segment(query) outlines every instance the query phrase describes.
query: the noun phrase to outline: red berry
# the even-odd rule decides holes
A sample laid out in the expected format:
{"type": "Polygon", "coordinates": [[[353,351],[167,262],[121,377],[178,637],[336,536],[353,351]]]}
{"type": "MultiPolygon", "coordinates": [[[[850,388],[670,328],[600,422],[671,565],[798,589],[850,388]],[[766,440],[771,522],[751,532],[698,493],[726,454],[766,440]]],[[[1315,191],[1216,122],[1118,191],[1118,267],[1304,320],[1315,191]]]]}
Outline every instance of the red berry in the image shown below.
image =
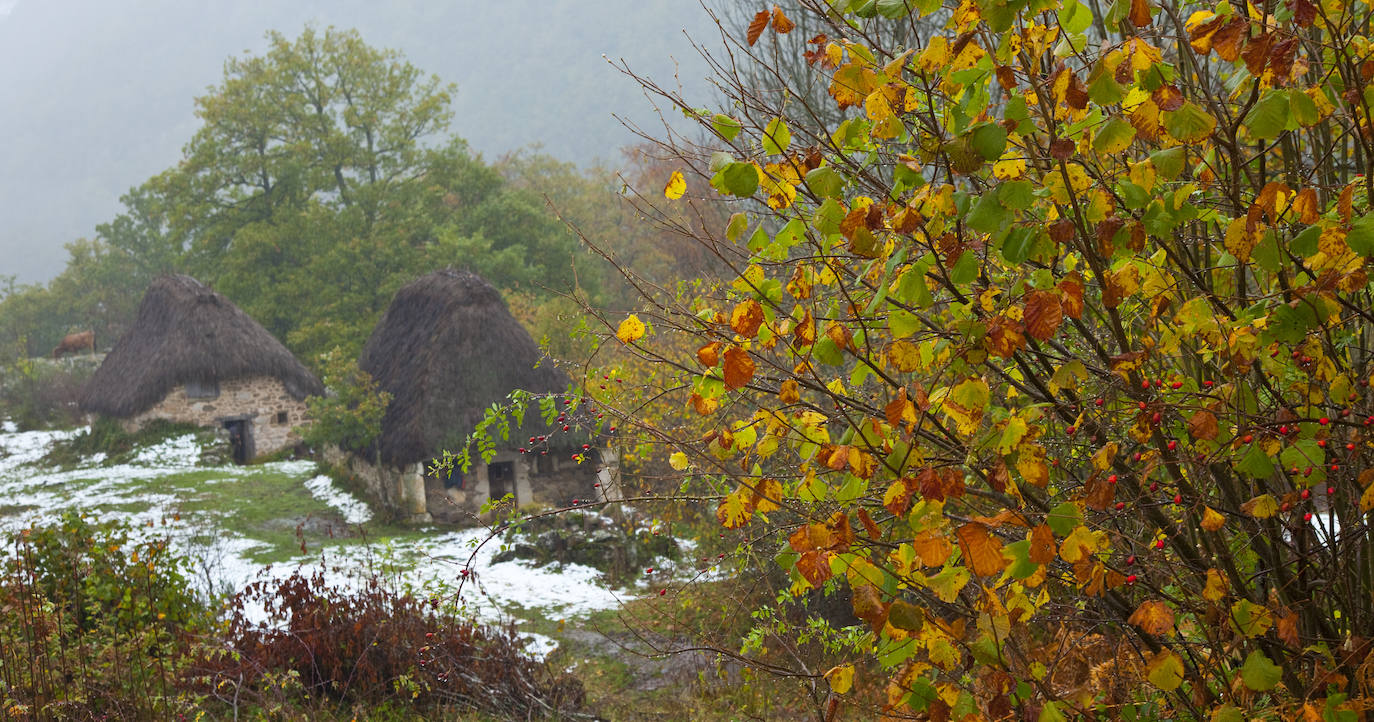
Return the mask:
{"type": "Polygon", "coordinates": [[[1125,506],[1124,502],[1117,502],[1115,505],[1116,510],[1120,511],[1124,510],[1125,506]]]}
{"type": "Polygon", "coordinates": [[[1310,522],[1313,516],[1314,515],[1310,512],[1306,512],[1308,513],[1305,513],[1303,518],[1305,523],[1306,522],[1310,522]]]}
{"type": "Polygon", "coordinates": [[[1303,489],[1300,495],[1303,500],[1309,499],[1310,495],[1310,489],[1303,489]]]}
{"type": "Polygon", "coordinates": [[[1076,427],[1071,425],[1066,428],[1066,433],[1070,435],[1074,434],[1076,430],[1076,427]]]}
{"type": "Polygon", "coordinates": [[[1318,420],[1320,425],[1328,425],[1330,421],[1328,417],[1322,417],[1318,420]]]}
{"type": "Polygon", "coordinates": [[[1214,381],[1210,380],[1204,380],[1203,383],[1204,386],[1209,388],[1213,386],[1214,385],[1214,381]]]}
{"type": "Polygon", "coordinates": [[[1328,486],[1327,489],[1327,493],[1328,495],[1332,495],[1334,494],[1336,490],[1334,486],[1328,486]]]}
{"type": "Polygon", "coordinates": [[[1150,385],[1150,382],[1147,378],[1146,380],[1142,380],[1141,384],[1141,388],[1144,389],[1149,389],[1150,385]]]}
{"type": "Polygon", "coordinates": [[[1325,448],[1327,444],[1326,440],[1322,439],[1317,441],[1317,445],[1321,448],[1325,448]]]}
{"type": "Polygon", "coordinates": [[[1155,543],[1156,549],[1163,549],[1165,545],[1164,539],[1158,539],[1155,543]]]}
{"type": "Polygon", "coordinates": [[[1118,482],[1118,475],[1112,473],[1107,479],[1108,482],[1114,484],[1118,482]]]}
{"type": "Polygon", "coordinates": [[[1137,581],[1138,577],[1134,573],[1126,576],[1126,583],[1129,585],[1134,585],[1137,581]]]}
{"type": "Polygon", "coordinates": [[[583,444],[581,448],[585,451],[590,449],[590,446],[587,444],[583,444]]]}
{"type": "Polygon", "coordinates": [[[1347,443],[1346,445],[1346,449],[1352,451],[1356,448],[1354,443],[1347,443]]]}
{"type": "Polygon", "coordinates": [[[1160,412],[1155,412],[1152,416],[1152,423],[1156,424],[1160,423],[1162,417],[1160,412]]]}
{"type": "Polygon", "coordinates": [[[1141,461],[1143,457],[1142,456],[1141,452],[1135,452],[1133,456],[1133,460],[1137,462],[1141,461]]]}
{"type": "Polygon", "coordinates": [[[1304,469],[1303,476],[1306,477],[1310,476],[1313,470],[1313,467],[1309,466],[1304,469]]]}
{"type": "Polygon", "coordinates": [[[663,596],[666,595],[666,589],[661,589],[659,593],[659,596],[663,596]]]}
{"type": "Polygon", "coordinates": [[[1181,494],[1176,494],[1173,499],[1175,504],[1183,504],[1183,498],[1181,494]]]}
{"type": "Polygon", "coordinates": [[[1100,407],[1104,405],[1104,400],[1100,398],[1099,398],[1094,401],[1096,406],[1100,407]]]}
{"type": "Polygon", "coordinates": [[[1253,440],[1253,435],[1247,434],[1241,439],[1245,443],[1251,443],[1253,440]]]}
{"type": "Polygon", "coordinates": [[[1330,470],[1334,472],[1339,470],[1339,465],[1335,464],[1330,465],[1330,470]]]}
{"type": "Polygon", "coordinates": [[[1156,482],[1151,482],[1149,489],[1152,493],[1158,490],[1158,483],[1156,482]]]}
{"type": "Polygon", "coordinates": [[[1147,408],[1147,403],[1143,401],[1139,401],[1141,402],[1138,402],[1138,408],[1143,411],[1147,408]]]}
{"type": "Polygon", "coordinates": [[[1284,502],[1279,509],[1283,512],[1287,512],[1291,510],[1292,506],[1290,502],[1284,502]]]}
{"type": "Polygon", "coordinates": [[[654,572],[654,568],[651,567],[646,569],[645,573],[647,574],[651,574],[654,572]]]}
{"type": "Polygon", "coordinates": [[[1126,562],[1127,565],[1133,565],[1136,561],[1135,555],[1131,555],[1127,557],[1126,562]]]}
{"type": "Polygon", "coordinates": [[[1178,382],[1176,381],[1171,385],[1173,389],[1178,390],[1176,389],[1180,389],[1183,385],[1183,382],[1178,382]]]}
{"type": "Polygon", "coordinates": [[[1156,388],[1162,388],[1164,384],[1165,383],[1161,380],[1156,380],[1155,383],[1156,388]]]}
{"type": "MultiPolygon", "coordinates": [[[[1172,451],[1177,448],[1177,440],[1170,440],[1167,444],[1167,448],[1172,451]]],[[[1158,416],[1158,414],[1155,415],[1158,416]]]]}
{"type": "Polygon", "coordinates": [[[569,425],[565,424],[561,429],[565,432],[569,431],[570,427],[569,425]]]}
{"type": "Polygon", "coordinates": [[[616,430],[616,426],[613,425],[609,427],[609,431],[611,432],[615,432],[616,430]]]}

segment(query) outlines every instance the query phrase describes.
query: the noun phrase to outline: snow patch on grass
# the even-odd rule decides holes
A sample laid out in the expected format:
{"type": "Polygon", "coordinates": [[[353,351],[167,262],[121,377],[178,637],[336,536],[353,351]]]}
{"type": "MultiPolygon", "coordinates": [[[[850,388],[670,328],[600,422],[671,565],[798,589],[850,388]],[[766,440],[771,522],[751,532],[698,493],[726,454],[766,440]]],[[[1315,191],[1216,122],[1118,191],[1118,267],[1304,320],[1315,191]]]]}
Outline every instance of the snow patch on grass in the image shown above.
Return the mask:
{"type": "Polygon", "coordinates": [[[168,439],[140,451],[133,460],[133,464],[144,466],[156,466],[176,468],[191,468],[196,466],[201,454],[201,447],[196,434],[192,433],[168,439]]]}
{"type": "Polygon", "coordinates": [[[335,487],[331,478],[325,475],[318,475],[305,482],[306,487],[314,498],[337,510],[348,524],[363,524],[374,518],[370,507],[347,491],[335,487]]]}

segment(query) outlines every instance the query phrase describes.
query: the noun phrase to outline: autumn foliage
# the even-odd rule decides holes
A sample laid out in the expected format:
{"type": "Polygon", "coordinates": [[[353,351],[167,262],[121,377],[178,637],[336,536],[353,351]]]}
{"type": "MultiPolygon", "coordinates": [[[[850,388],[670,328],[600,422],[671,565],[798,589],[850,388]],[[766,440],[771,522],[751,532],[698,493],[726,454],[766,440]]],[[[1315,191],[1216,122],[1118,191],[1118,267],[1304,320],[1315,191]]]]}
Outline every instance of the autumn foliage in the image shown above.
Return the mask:
{"type": "Polygon", "coordinates": [[[831,669],[792,672],[832,691],[820,715],[840,715],[852,683],[879,670],[884,701],[852,714],[941,719],[1193,718],[1355,719],[1368,705],[1374,656],[1374,554],[1364,516],[1374,508],[1369,263],[1374,254],[1374,58],[1368,37],[1372,7],[1362,0],[1291,0],[1253,4],[1143,0],[842,0],[800,4],[825,31],[791,60],[763,52],[794,24],[778,7],[763,8],[744,36],[729,38],[735,62],[803,64],[824,100],[804,89],[748,86],[722,64],[727,103],[716,113],[666,91],[661,95],[701,122],[702,143],[672,145],[678,169],[661,179],[666,199],[714,198],[734,206],[729,223],[700,240],[738,249],[716,290],[688,300],[654,296],[628,320],[608,319],[624,347],[659,365],[652,383],[691,389],[682,413],[710,419],[712,432],[676,443],[690,483],[718,490],[717,521],[775,552],[797,598],[842,585],[872,637],[869,651],[831,669]],[[817,126],[819,101],[846,111],[837,125],[817,126]]]}

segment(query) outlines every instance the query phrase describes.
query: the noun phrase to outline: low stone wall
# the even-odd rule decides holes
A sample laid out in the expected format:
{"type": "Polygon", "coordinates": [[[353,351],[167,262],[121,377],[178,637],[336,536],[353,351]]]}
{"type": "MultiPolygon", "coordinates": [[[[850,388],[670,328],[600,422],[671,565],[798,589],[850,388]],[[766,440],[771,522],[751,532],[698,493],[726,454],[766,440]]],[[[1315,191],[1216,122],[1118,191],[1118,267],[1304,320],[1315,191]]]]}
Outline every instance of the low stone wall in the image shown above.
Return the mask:
{"type": "Polygon", "coordinates": [[[610,462],[601,462],[592,453],[580,464],[569,459],[545,460],[511,451],[500,451],[488,464],[476,463],[459,483],[451,485],[441,478],[426,475],[424,465],[416,463],[400,469],[383,463],[380,467],[333,447],[325,450],[325,460],[355,477],[380,506],[413,523],[433,522],[458,524],[482,522],[481,509],[491,497],[491,470],[497,464],[509,464],[514,486],[509,489],[517,506],[536,504],[551,506],[567,506],[575,500],[582,502],[620,498],[618,462],[609,451],[601,452],[610,462]]]}
{"type": "Polygon", "coordinates": [[[186,386],[177,386],[156,405],[142,414],[121,421],[126,431],[137,431],[155,418],[221,429],[228,420],[245,420],[249,422],[253,456],[269,454],[298,443],[300,439],[294,428],[308,423],[306,402],[294,398],[279,379],[272,377],[253,377],[219,383],[219,394],[212,398],[193,398],[188,396],[186,386]]]}

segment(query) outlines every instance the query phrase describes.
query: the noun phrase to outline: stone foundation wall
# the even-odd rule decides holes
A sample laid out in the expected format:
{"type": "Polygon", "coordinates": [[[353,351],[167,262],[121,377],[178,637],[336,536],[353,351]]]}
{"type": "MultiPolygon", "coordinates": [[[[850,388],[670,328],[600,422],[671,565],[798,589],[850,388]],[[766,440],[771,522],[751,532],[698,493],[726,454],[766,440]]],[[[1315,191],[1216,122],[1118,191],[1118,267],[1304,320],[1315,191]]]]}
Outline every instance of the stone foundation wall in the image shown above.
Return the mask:
{"type": "Polygon", "coordinates": [[[213,398],[190,398],[184,385],[177,386],[156,405],[142,414],[121,421],[126,431],[137,431],[156,418],[220,429],[226,420],[247,419],[251,430],[253,454],[257,456],[269,454],[297,443],[301,440],[293,428],[307,424],[305,401],[294,399],[279,379],[272,377],[255,377],[219,383],[219,395],[213,398]]]}
{"type": "MultiPolygon", "coordinates": [[[[384,464],[380,467],[336,448],[326,449],[326,461],[347,471],[360,481],[378,503],[401,518],[417,523],[433,521],[442,523],[467,524],[483,521],[479,513],[491,496],[490,471],[494,464],[511,464],[513,476],[513,493],[517,507],[527,505],[566,506],[577,500],[582,502],[620,498],[618,462],[602,463],[591,454],[581,465],[569,459],[544,461],[542,470],[538,458],[511,451],[498,452],[489,464],[475,463],[459,485],[449,486],[444,479],[425,475],[424,465],[413,464],[401,469],[384,464]]],[[[610,451],[601,453],[611,458],[610,451]]]]}

